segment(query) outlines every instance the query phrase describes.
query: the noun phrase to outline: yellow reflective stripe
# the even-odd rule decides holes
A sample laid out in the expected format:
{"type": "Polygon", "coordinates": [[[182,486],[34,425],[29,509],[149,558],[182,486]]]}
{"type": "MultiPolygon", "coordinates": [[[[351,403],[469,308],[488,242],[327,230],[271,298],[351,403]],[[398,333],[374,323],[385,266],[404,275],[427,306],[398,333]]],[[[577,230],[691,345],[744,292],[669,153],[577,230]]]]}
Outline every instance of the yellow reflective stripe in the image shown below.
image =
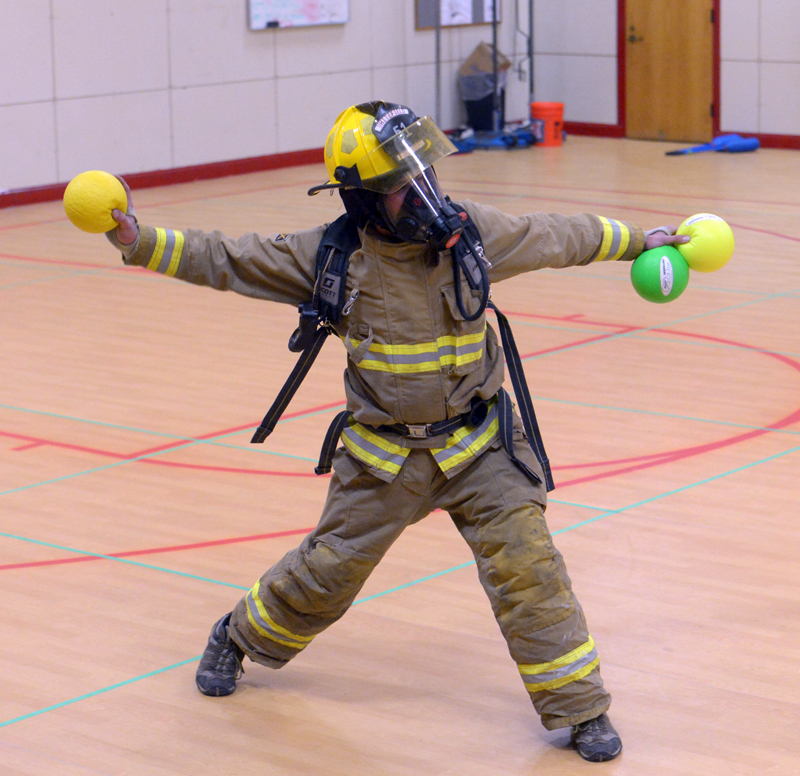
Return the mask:
{"type": "Polygon", "coordinates": [[[352,421],[342,434],[341,439],[345,447],[358,459],[372,467],[386,471],[394,475],[399,473],[405,460],[410,453],[410,449],[401,447],[374,433],[358,422],[352,421]],[[383,451],[390,456],[401,459],[400,461],[392,461],[380,455],[383,451]],[[365,445],[359,445],[350,434],[354,434],[364,440],[365,445]]]}
{"type": "Polygon", "coordinates": [[[590,635],[587,642],[556,660],[546,663],[538,664],[518,665],[519,670],[528,691],[532,694],[546,690],[552,690],[582,679],[593,671],[599,664],[599,659],[596,652],[593,639],[590,635]]]}
{"type": "MultiPolygon", "coordinates": [[[[409,374],[436,371],[448,365],[462,366],[479,360],[483,357],[484,347],[464,353],[465,349],[485,341],[486,333],[486,324],[483,331],[463,336],[447,335],[440,337],[435,341],[416,344],[403,344],[397,345],[374,343],[370,345],[365,356],[357,365],[360,370],[377,371],[398,374],[409,374]]],[[[353,347],[358,347],[362,342],[351,337],[350,341],[353,347]]]]}
{"type": "Polygon", "coordinates": [[[166,230],[160,228],[156,228],[156,245],[152,256],[146,268],[152,271],[157,271],[161,261],[166,244],[166,230]]]}
{"type": "MultiPolygon", "coordinates": [[[[450,346],[461,347],[481,341],[485,336],[485,326],[483,331],[468,335],[459,336],[455,335],[447,335],[440,337],[434,342],[430,342],[418,344],[405,344],[395,345],[374,343],[369,347],[369,351],[387,354],[406,355],[411,355],[425,353],[434,353],[444,347],[450,346]]],[[[351,340],[355,345],[359,344],[356,339],[351,340]]]]}
{"type": "Polygon", "coordinates": [[[359,369],[371,371],[376,371],[400,374],[417,373],[433,371],[438,371],[441,367],[439,360],[414,363],[410,364],[393,364],[388,362],[378,361],[369,361],[363,360],[357,365],[359,369]]]}
{"type": "Polygon", "coordinates": [[[165,274],[170,277],[174,277],[177,271],[180,261],[185,240],[183,233],[179,231],[174,231],[175,239],[173,250],[173,254],[165,274]]]}
{"type": "Polygon", "coordinates": [[[179,231],[156,228],[156,240],[153,253],[147,265],[147,269],[173,277],[177,272],[185,243],[185,239],[183,233],[179,231]]]}
{"type": "Polygon", "coordinates": [[[483,356],[483,350],[474,353],[463,355],[455,354],[440,356],[439,363],[443,365],[449,365],[453,364],[459,366],[478,360],[483,356]]]}
{"type": "Polygon", "coordinates": [[[556,689],[583,678],[593,671],[599,664],[599,657],[592,661],[592,662],[575,672],[566,676],[554,679],[550,681],[528,686],[527,690],[531,693],[556,689]]]}
{"type": "Polygon", "coordinates": [[[261,635],[283,645],[300,650],[313,640],[313,636],[300,636],[277,624],[268,614],[259,596],[260,581],[251,589],[251,595],[247,597],[247,609],[248,619],[252,627],[261,635]],[[257,620],[250,608],[251,601],[255,604],[258,614],[270,630],[266,630],[257,620]],[[287,636],[287,639],[280,639],[279,635],[287,636]]]}
{"type": "Polygon", "coordinates": [[[371,431],[364,425],[355,421],[350,421],[349,428],[367,441],[391,454],[405,457],[409,454],[410,450],[394,443],[371,431]]]}
{"type": "Polygon", "coordinates": [[[630,243],[630,232],[628,228],[620,222],[600,216],[598,216],[603,226],[603,239],[597,255],[594,261],[611,261],[619,259],[626,251],[630,243]]]}
{"type": "Polygon", "coordinates": [[[590,652],[595,646],[593,639],[590,635],[589,640],[582,645],[554,661],[546,663],[540,664],[519,665],[520,673],[524,675],[533,675],[548,672],[562,668],[574,662],[590,652]]]}
{"type": "MultiPolygon", "coordinates": [[[[404,345],[394,345],[374,343],[367,349],[371,352],[394,355],[415,355],[425,353],[437,353],[437,342],[428,342],[415,345],[406,344],[404,345]]],[[[359,342],[353,338],[352,342],[357,346],[359,342]]]]}
{"type": "MultiPolygon", "coordinates": [[[[454,468],[470,458],[477,456],[497,435],[499,431],[499,421],[496,417],[489,425],[486,431],[474,440],[460,453],[441,461],[437,459],[440,468],[444,473],[454,468]]],[[[468,427],[463,427],[449,437],[445,447],[430,450],[434,455],[450,448],[459,443],[476,429],[468,427]]]]}

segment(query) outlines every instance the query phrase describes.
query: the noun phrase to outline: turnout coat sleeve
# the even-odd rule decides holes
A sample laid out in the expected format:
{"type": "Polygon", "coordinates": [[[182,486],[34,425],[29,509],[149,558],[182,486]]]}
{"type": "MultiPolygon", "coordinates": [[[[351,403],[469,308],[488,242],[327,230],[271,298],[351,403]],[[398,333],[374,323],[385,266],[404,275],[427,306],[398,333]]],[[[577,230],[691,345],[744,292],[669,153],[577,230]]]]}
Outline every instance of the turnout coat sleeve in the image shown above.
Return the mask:
{"type": "Polygon", "coordinates": [[[220,290],[231,290],[250,297],[296,305],[310,298],[313,290],[316,252],[326,226],[321,226],[291,234],[280,234],[267,237],[252,233],[233,240],[219,232],[204,233],[196,230],[181,231],[141,226],[138,244],[134,253],[124,260],[126,264],[142,266],[154,271],[199,285],[204,285],[220,290]]]}
{"type": "Polygon", "coordinates": [[[486,255],[492,265],[488,275],[493,283],[522,273],[544,268],[559,268],[601,261],[617,260],[632,261],[643,251],[645,238],[642,229],[624,222],[589,214],[571,216],[537,213],[514,217],[492,207],[467,201],[461,203],[478,228],[486,255]]]}

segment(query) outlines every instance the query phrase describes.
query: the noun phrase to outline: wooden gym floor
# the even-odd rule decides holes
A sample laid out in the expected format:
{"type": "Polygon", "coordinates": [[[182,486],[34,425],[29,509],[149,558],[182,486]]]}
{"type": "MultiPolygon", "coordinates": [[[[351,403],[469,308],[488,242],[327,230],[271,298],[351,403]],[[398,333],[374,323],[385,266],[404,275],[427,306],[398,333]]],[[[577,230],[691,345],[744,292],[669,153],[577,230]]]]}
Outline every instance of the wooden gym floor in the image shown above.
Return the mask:
{"type": "MultiPolygon", "coordinates": [[[[342,402],[343,349],[331,341],[277,430],[264,447],[250,447],[248,439],[295,361],[285,345],[297,321],[294,309],[205,290],[122,265],[103,237],[81,233],[68,223],[59,202],[0,211],[0,589],[2,593],[0,756],[3,774],[113,775],[504,774],[692,775],[797,774],[800,767],[800,640],[798,496],[800,492],[800,153],[787,151],[664,157],[664,144],[573,137],[561,148],[477,152],[448,159],[437,167],[446,191],[513,211],[593,212],[654,227],[700,212],[715,212],[733,225],[738,247],[731,263],[715,274],[693,274],[685,295],[669,305],[648,304],[633,293],[627,264],[542,271],[496,286],[493,298],[513,321],[558,484],[547,515],[600,649],[603,675],[615,699],[611,711],[626,748],[614,763],[594,766],[567,750],[568,732],[542,729],[492,617],[468,550],[445,514],[434,514],[405,533],[370,579],[352,611],[280,673],[250,664],[234,697],[206,699],[194,687],[194,672],[212,623],[315,524],[328,482],[312,473],[324,431],[342,402]]],[[[154,225],[272,233],[332,220],[339,199],[307,198],[304,191],[324,178],[321,165],[134,192],[139,220],[154,225]]]]}

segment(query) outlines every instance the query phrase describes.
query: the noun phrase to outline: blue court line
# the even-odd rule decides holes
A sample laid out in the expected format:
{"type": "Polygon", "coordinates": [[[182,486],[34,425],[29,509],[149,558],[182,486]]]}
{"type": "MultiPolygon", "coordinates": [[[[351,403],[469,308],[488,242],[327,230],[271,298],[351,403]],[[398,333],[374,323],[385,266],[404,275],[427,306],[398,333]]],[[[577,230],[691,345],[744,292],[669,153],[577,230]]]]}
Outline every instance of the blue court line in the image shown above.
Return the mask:
{"type": "Polygon", "coordinates": [[[754,430],[780,434],[798,435],[800,432],[787,429],[777,429],[761,426],[738,423],[730,421],[717,420],[640,409],[603,405],[550,398],[537,396],[533,398],[538,402],[548,402],[586,408],[640,414],[658,417],[702,423],[720,425],[749,430],[754,430]]]}
{"type": "MultiPolygon", "coordinates": [[[[553,536],[565,533],[605,518],[661,499],[751,468],[757,465],[777,459],[800,450],[799,446],[734,469],[644,500],[620,509],[608,511],[600,515],[553,532],[553,536]]],[[[150,672],[99,690],[0,723],[0,727],[7,726],[103,693],[126,686],[133,683],[200,660],[200,655],[158,670],[150,672]]],[[[361,604],[439,577],[449,573],[475,565],[475,561],[470,561],[459,565],[373,595],[355,601],[353,605],[361,604]]],[[[101,556],[118,561],[123,559],[101,556]]]]}
{"type": "MultiPolygon", "coordinates": [[[[256,453],[308,461],[316,463],[318,459],[277,452],[253,445],[246,446],[221,443],[217,442],[212,439],[205,440],[179,435],[131,427],[100,421],[10,405],[0,403],[0,408],[18,412],[53,418],[113,429],[149,435],[173,440],[190,442],[228,449],[245,450],[256,453]]],[[[281,420],[279,424],[288,422],[334,411],[336,408],[327,409],[281,420]]],[[[255,426],[253,426],[236,433],[251,433],[255,426]]]]}
{"type": "MultiPolygon", "coordinates": [[[[553,537],[596,522],[605,518],[619,514],[654,502],[667,497],[717,480],[746,470],[761,464],[769,462],[790,454],[800,451],[800,445],[793,448],[714,476],[669,491],[615,510],[609,510],[604,513],[552,532],[553,537]]],[[[353,605],[378,598],[416,585],[429,580],[475,565],[475,561],[473,560],[402,585],[357,601],[353,605]]]]}
{"type": "Polygon", "coordinates": [[[548,503],[550,503],[579,508],[603,512],[608,510],[604,507],[599,507],[590,505],[580,504],[575,503],[556,499],[548,498],[548,503]]]}
{"type": "MultiPolygon", "coordinates": [[[[0,491],[0,497],[42,486],[52,484],[114,468],[130,463],[155,457],[202,444],[208,444],[212,442],[205,440],[195,440],[178,448],[171,448],[137,456],[79,472],[52,479],[14,488],[4,491],[0,491]]],[[[258,426],[254,425],[246,429],[242,429],[215,437],[214,439],[223,439],[253,430],[258,426]]],[[[330,408],[283,421],[281,423],[296,420],[331,411],[336,408],[330,408]]]]}
{"type": "Polygon", "coordinates": [[[475,561],[473,560],[445,570],[432,574],[410,582],[367,597],[359,599],[353,602],[352,606],[379,598],[398,591],[403,590],[424,582],[437,578],[455,571],[475,565],[475,561]]]}
{"type": "MultiPolygon", "coordinates": [[[[799,353],[757,347],[743,348],[737,345],[697,340],[693,337],[687,338],[671,337],[656,331],[657,337],[652,338],[642,337],[643,341],[657,343],[684,345],[689,345],[693,347],[741,351],[765,354],[773,354],[796,358],[800,357],[799,353]]],[[[522,326],[540,329],[582,334],[602,334],[611,324],[589,323],[581,328],[575,328],[563,326],[540,324],[508,316],[515,326],[522,326]]],[[[627,333],[636,340],[636,332],[627,333]]]]}
{"type": "Polygon", "coordinates": [[[43,714],[47,712],[56,710],[80,701],[88,699],[110,691],[124,687],[144,679],[152,677],[194,662],[200,660],[201,656],[197,656],[186,660],[181,661],[170,666],[152,671],[142,675],[68,700],[0,723],[0,727],[4,727],[43,714]]]}
{"type": "Polygon", "coordinates": [[[548,352],[531,355],[520,360],[525,361],[541,358],[557,354],[561,354],[592,345],[596,345],[613,341],[620,338],[632,337],[648,332],[655,331],[715,315],[774,300],[791,296],[800,293],[800,288],[781,293],[767,295],[757,299],[695,315],[677,319],[647,327],[637,328],[633,331],[621,332],[609,335],[600,339],[593,339],[587,342],[566,346],[554,352],[548,352]]]}
{"type": "Polygon", "coordinates": [[[592,517],[563,529],[553,532],[554,536],[589,524],[610,516],[616,515],[654,502],[666,497],[674,495],[701,485],[707,484],[728,476],[742,472],[761,464],[769,462],[800,451],[800,446],[787,450],[760,460],[752,462],[728,471],[663,493],[616,510],[611,510],[603,514],[592,517]]]}
{"type": "Polygon", "coordinates": [[[7,538],[76,554],[87,557],[91,557],[115,561],[142,568],[163,572],[199,581],[208,582],[218,585],[235,588],[241,590],[249,590],[249,588],[176,570],[132,560],[73,548],[4,532],[0,532],[0,537],[7,538]]]}
{"type": "MultiPolygon", "coordinates": [[[[199,442],[193,442],[178,448],[172,448],[166,451],[158,451],[118,461],[108,464],[79,472],[77,472],[52,479],[14,488],[4,491],[0,491],[0,497],[46,485],[53,484],[69,480],[75,478],[119,467],[130,463],[155,457],[168,452],[174,452],[176,449],[183,450],[201,443],[199,442]]],[[[219,438],[223,438],[228,435],[224,435],[219,438]]]]}

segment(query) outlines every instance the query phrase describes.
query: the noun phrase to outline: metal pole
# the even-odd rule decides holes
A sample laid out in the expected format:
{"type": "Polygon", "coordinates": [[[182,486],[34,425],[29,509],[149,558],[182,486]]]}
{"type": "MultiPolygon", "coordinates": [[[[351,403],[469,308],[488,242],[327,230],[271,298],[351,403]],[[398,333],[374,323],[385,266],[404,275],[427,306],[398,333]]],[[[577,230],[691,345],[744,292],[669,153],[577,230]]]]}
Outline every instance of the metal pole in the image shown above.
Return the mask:
{"type": "Polygon", "coordinates": [[[435,76],[436,122],[439,127],[442,127],[441,104],[441,0],[436,0],[435,48],[435,76]]]}
{"type": "Polygon", "coordinates": [[[528,11],[529,15],[528,56],[529,54],[529,92],[530,102],[534,102],[534,90],[535,86],[534,77],[534,0],[529,0],[529,7],[528,11]]]}
{"type": "Polygon", "coordinates": [[[494,88],[493,101],[493,120],[492,125],[495,132],[502,130],[501,123],[500,98],[498,80],[499,71],[498,64],[498,53],[497,30],[498,26],[497,11],[498,0],[493,0],[492,7],[493,72],[493,84],[494,88]]]}

